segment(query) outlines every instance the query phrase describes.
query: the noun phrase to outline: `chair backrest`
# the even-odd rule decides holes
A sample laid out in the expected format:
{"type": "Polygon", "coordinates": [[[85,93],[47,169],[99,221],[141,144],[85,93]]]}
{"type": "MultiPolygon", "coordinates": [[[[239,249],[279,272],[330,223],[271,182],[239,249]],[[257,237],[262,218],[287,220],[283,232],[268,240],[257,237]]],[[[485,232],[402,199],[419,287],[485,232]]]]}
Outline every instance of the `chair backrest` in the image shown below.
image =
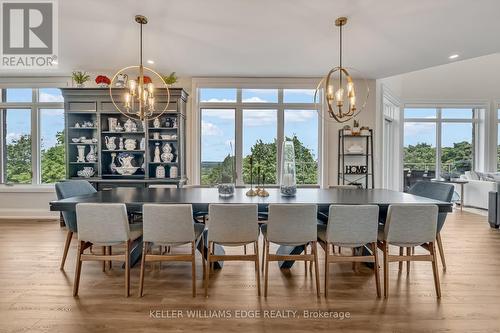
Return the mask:
{"type": "MultiPolygon", "coordinates": [[[[58,200],[95,193],[96,189],[86,180],[68,180],[70,181],[58,182],[55,185],[56,193],[58,200]]],[[[77,226],[76,211],[64,211],[62,212],[65,223],[69,230],[77,233],[77,226]]]]}
{"type": "Polygon", "coordinates": [[[257,204],[210,204],[209,209],[208,236],[208,241],[213,241],[217,243],[230,245],[231,243],[236,244],[249,243],[257,240],[259,231],[258,227],[257,204]]]}
{"type": "Polygon", "coordinates": [[[341,190],[347,189],[345,190],[350,189],[358,189],[360,188],[356,185],[330,185],[329,188],[332,189],[343,189],[341,190]]]}
{"type": "Polygon", "coordinates": [[[86,241],[98,244],[108,245],[124,242],[129,240],[130,231],[128,221],[127,212],[125,204],[80,203],[76,205],[76,213],[79,227],[78,238],[81,241],[86,241]]]}
{"type": "Polygon", "coordinates": [[[195,237],[191,204],[145,204],[143,207],[143,241],[152,242],[160,244],[184,244],[193,241],[195,237]]]}
{"type": "MultiPolygon", "coordinates": [[[[447,202],[451,202],[454,194],[455,188],[452,184],[442,183],[443,182],[421,181],[417,181],[408,191],[408,193],[436,200],[447,202]]],[[[439,233],[442,228],[446,219],[447,213],[438,213],[437,230],[439,233]]]]}
{"type": "Polygon", "coordinates": [[[302,245],[317,240],[317,206],[312,204],[269,204],[269,215],[267,231],[267,236],[268,240],[274,243],[286,245],[302,245]]]}
{"type": "Polygon", "coordinates": [[[345,247],[356,247],[377,241],[378,231],[378,219],[379,207],[376,205],[330,205],[326,238],[329,243],[345,247]]]}
{"type": "Polygon", "coordinates": [[[149,188],[177,188],[177,185],[173,184],[152,184],[147,187],[149,188]]]}
{"type": "Polygon", "coordinates": [[[395,205],[390,204],[384,230],[384,239],[394,245],[405,247],[417,246],[429,242],[433,242],[436,237],[436,232],[438,209],[438,205],[400,204],[395,205]]]}

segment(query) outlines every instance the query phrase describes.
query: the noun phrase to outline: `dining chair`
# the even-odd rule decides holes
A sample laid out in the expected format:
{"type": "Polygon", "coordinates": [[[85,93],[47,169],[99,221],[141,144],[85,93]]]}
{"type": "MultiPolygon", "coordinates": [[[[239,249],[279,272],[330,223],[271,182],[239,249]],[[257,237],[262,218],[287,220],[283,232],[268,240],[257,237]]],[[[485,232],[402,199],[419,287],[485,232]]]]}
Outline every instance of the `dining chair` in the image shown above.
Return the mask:
{"type": "Polygon", "coordinates": [[[325,290],[324,295],[328,298],[329,280],[329,267],[331,263],[356,262],[369,262],[374,263],[374,270],[375,276],[377,297],[381,297],[380,286],[379,266],[377,242],[378,230],[378,219],[379,207],[376,205],[330,205],[329,210],[329,221],[328,225],[318,225],[318,238],[325,252],[325,290]],[[336,255],[333,249],[335,245],[350,248],[354,251],[352,255],[336,255]],[[370,245],[372,251],[371,255],[355,255],[355,248],[370,245]],[[330,245],[333,253],[330,255],[330,245]]]}
{"type": "Polygon", "coordinates": [[[142,224],[129,224],[127,212],[125,204],[81,203],[76,205],[76,213],[78,221],[78,239],[79,241],[77,255],[75,275],[73,290],[73,296],[77,296],[78,294],[82,264],[83,261],[120,261],[125,263],[125,294],[127,298],[130,293],[130,258],[131,242],[142,236],[142,224]],[[96,246],[110,247],[125,244],[125,250],[123,254],[113,254],[104,252],[103,254],[83,253],[92,244],[96,246]]]}
{"type": "Polygon", "coordinates": [[[314,261],[317,295],[320,296],[320,291],[318,267],[317,244],[317,224],[316,220],[317,214],[317,209],[316,205],[308,204],[269,204],[269,219],[264,234],[265,240],[264,244],[265,258],[265,281],[264,296],[267,297],[269,274],[269,262],[273,261],[298,260],[309,261],[311,266],[314,261]],[[304,246],[305,249],[307,244],[311,244],[311,254],[304,253],[304,254],[293,255],[269,254],[270,243],[289,246],[304,246]]]}
{"type": "Polygon", "coordinates": [[[208,297],[208,292],[210,269],[211,263],[217,261],[253,261],[255,265],[255,269],[258,295],[261,296],[258,245],[258,239],[259,235],[257,205],[253,204],[210,204],[209,209],[208,236],[207,270],[205,277],[205,296],[208,297]],[[232,255],[219,255],[214,253],[214,244],[225,246],[244,246],[248,244],[253,244],[254,250],[254,254],[232,255]]]}
{"type": "MultiPolygon", "coordinates": [[[[203,234],[205,227],[203,224],[193,222],[192,208],[190,204],[145,204],[143,207],[143,245],[140,276],[139,298],[143,296],[145,266],[146,262],[179,261],[184,261],[191,262],[192,270],[192,296],[196,297],[196,249],[198,240],[203,243],[203,234]],[[150,252],[152,246],[169,247],[183,246],[181,245],[191,244],[191,254],[180,254],[164,253],[154,254],[150,252]]],[[[202,255],[203,275],[205,275],[205,266],[203,263],[203,250],[204,246],[201,246],[202,255]]]]}
{"type": "MultiPolygon", "coordinates": [[[[417,181],[408,191],[408,193],[436,200],[447,202],[451,202],[455,191],[455,187],[451,184],[444,183],[440,182],[424,181],[417,181]]],[[[448,213],[446,212],[438,212],[437,229],[436,240],[437,246],[440,256],[441,262],[443,266],[443,270],[446,271],[446,264],[443,243],[442,245],[442,240],[441,231],[443,227],[448,213]]],[[[409,264],[407,264],[407,271],[409,271],[409,264]]]]}
{"type": "Polygon", "coordinates": [[[329,188],[332,189],[340,189],[344,190],[351,189],[359,189],[360,187],[356,185],[330,185],[329,188]]]}
{"type": "MultiPolygon", "coordinates": [[[[96,189],[86,180],[70,180],[62,182],[57,182],[55,185],[56,194],[58,200],[95,193],[96,189]]],[[[63,211],[62,213],[63,217],[67,230],[66,238],[64,248],[60,266],[60,270],[64,270],[65,263],[70,245],[72,240],[73,234],[78,232],[76,212],[74,211],[63,211]]]]}
{"type": "Polygon", "coordinates": [[[432,265],[435,286],[437,297],[440,298],[441,294],[437,264],[435,245],[437,225],[438,209],[437,205],[421,204],[395,204],[389,206],[386,223],[383,230],[379,230],[378,241],[378,246],[382,249],[384,256],[384,297],[388,298],[389,272],[388,270],[390,262],[414,261],[430,261],[432,265]],[[394,245],[401,248],[402,247],[412,248],[417,246],[421,246],[430,253],[425,255],[411,253],[395,255],[389,254],[389,245],[394,245]]]}

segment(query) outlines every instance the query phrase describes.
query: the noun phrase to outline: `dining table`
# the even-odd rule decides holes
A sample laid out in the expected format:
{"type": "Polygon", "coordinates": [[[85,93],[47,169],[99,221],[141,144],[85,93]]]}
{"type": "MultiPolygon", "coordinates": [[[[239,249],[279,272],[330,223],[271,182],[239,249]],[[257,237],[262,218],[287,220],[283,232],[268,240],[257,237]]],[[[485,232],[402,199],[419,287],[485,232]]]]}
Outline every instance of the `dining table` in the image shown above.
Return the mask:
{"type": "MultiPolygon", "coordinates": [[[[50,206],[50,211],[75,211],[78,204],[83,203],[124,203],[130,213],[141,213],[143,204],[189,204],[208,213],[208,205],[213,204],[254,204],[258,205],[259,216],[266,216],[269,204],[315,204],[318,208],[318,219],[326,223],[330,204],[355,205],[365,205],[369,204],[379,206],[379,222],[384,223],[389,206],[395,204],[432,204],[438,206],[439,212],[443,213],[452,212],[452,203],[439,201],[402,192],[385,189],[298,188],[294,196],[283,196],[278,188],[271,188],[267,189],[269,196],[265,197],[253,196],[246,196],[247,188],[236,188],[232,196],[220,196],[217,188],[196,187],[182,188],[131,188],[121,187],[98,191],[92,194],[51,201],[50,206]]],[[[278,246],[277,254],[298,254],[304,251],[304,246],[278,246]]],[[[131,261],[135,263],[140,260],[142,248],[141,241],[133,247],[131,254],[131,261]]],[[[291,268],[294,262],[289,261],[278,262],[280,268],[291,268]]],[[[216,255],[225,253],[223,246],[216,246],[216,255]]],[[[216,263],[216,268],[222,268],[223,262],[216,263]]],[[[208,244],[198,244],[200,248],[208,244]]]]}

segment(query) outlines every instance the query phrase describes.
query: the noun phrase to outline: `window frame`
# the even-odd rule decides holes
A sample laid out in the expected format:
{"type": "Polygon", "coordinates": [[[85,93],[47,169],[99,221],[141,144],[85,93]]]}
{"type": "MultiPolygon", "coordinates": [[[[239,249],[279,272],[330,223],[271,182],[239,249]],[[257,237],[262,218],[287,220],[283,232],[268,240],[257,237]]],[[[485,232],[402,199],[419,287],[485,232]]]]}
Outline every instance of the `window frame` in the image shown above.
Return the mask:
{"type": "Polygon", "coordinates": [[[442,125],[446,123],[472,124],[472,148],[473,152],[471,169],[474,170],[479,163],[478,149],[479,135],[479,128],[481,116],[480,112],[487,112],[488,108],[485,104],[479,103],[477,104],[405,104],[402,110],[403,119],[402,124],[402,149],[401,160],[402,170],[404,167],[404,156],[405,138],[404,127],[405,123],[434,123],[435,125],[436,144],[435,167],[435,172],[437,178],[442,174],[441,162],[442,154],[442,125]],[[451,108],[458,109],[464,108],[473,110],[473,114],[470,119],[458,118],[442,118],[442,110],[451,108]],[[417,108],[436,109],[436,118],[406,118],[405,113],[405,109],[419,109],[417,108]]]}
{"type": "MultiPolygon", "coordinates": [[[[322,166],[323,152],[324,131],[322,119],[323,109],[321,103],[284,103],[284,89],[316,89],[318,78],[302,79],[274,79],[270,78],[256,79],[249,78],[231,79],[193,78],[192,95],[193,104],[192,108],[193,112],[191,127],[193,131],[190,158],[187,164],[191,169],[187,171],[194,184],[201,184],[201,109],[222,109],[227,108],[235,110],[235,145],[236,167],[236,186],[243,186],[248,185],[243,183],[242,167],[243,157],[243,109],[272,109],[277,111],[277,185],[270,185],[271,187],[279,185],[279,178],[282,143],[284,139],[284,110],[314,110],[318,112],[318,143],[317,150],[318,172],[316,184],[297,184],[301,187],[319,187],[324,183],[322,166]],[[224,103],[203,102],[199,101],[199,91],[203,88],[218,88],[237,89],[236,103],[222,102],[224,103]],[[242,101],[242,89],[278,89],[278,103],[255,103],[242,101]]],[[[317,98],[319,102],[322,98],[317,98]]]]}
{"type": "Polygon", "coordinates": [[[1,126],[0,133],[0,184],[5,185],[21,186],[32,185],[48,185],[42,182],[41,171],[41,128],[40,109],[64,109],[64,102],[39,102],[40,89],[49,88],[59,88],[52,86],[43,86],[32,88],[32,102],[5,102],[4,92],[6,89],[27,88],[26,86],[12,85],[14,86],[2,86],[0,89],[0,122],[1,126]],[[31,168],[32,178],[31,183],[26,184],[6,183],[5,174],[6,167],[5,136],[5,109],[27,109],[31,110],[31,134],[32,140],[31,155],[31,168]]]}

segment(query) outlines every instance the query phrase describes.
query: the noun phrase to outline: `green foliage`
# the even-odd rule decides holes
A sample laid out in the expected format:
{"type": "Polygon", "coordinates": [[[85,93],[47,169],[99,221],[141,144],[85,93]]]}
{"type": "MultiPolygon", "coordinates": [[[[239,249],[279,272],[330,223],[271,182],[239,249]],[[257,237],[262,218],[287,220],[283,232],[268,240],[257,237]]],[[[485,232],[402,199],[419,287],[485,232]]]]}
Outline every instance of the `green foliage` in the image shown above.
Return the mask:
{"type": "MultiPolygon", "coordinates": [[[[6,179],[8,183],[14,183],[27,184],[32,183],[32,160],[31,135],[22,135],[19,139],[15,139],[11,143],[7,145],[7,177],[6,179]]],[[[57,132],[57,145],[41,151],[41,173],[43,183],[53,183],[65,178],[65,157],[64,136],[64,132],[57,132]]]]}
{"type": "Polygon", "coordinates": [[[7,144],[7,162],[6,179],[7,183],[14,183],[27,184],[32,182],[31,157],[32,159],[31,142],[31,135],[21,135],[18,139],[14,139],[10,144],[7,144]]]}
{"type": "MultiPolygon", "coordinates": [[[[277,151],[276,142],[269,143],[265,143],[259,140],[251,147],[251,156],[253,156],[253,183],[257,183],[257,170],[260,165],[261,177],[261,182],[264,175],[266,184],[277,184],[279,168],[277,166],[277,151]]],[[[297,137],[293,136],[292,138],[286,138],[286,140],[290,140],[294,142],[297,177],[297,184],[316,184],[318,168],[317,163],[311,151],[303,145],[297,137]]],[[[231,179],[229,176],[231,174],[230,170],[234,157],[227,156],[222,163],[206,163],[202,168],[202,174],[201,183],[205,185],[213,185],[221,182],[221,174],[222,176],[222,182],[226,182],[231,179]]],[[[250,184],[250,155],[243,158],[243,180],[245,184],[250,184]]]]}
{"type": "Polygon", "coordinates": [[[72,74],[72,79],[78,84],[83,84],[89,80],[90,78],[90,76],[86,73],[88,72],[80,71],[73,71],[72,74]]]}
{"type": "MultiPolygon", "coordinates": [[[[452,147],[443,147],[441,157],[442,167],[442,171],[451,173],[456,172],[460,173],[471,169],[472,153],[472,145],[465,141],[462,142],[454,143],[452,147]]],[[[419,143],[416,145],[410,145],[404,148],[404,161],[405,167],[416,170],[434,170],[435,168],[436,148],[432,147],[426,143],[419,143]]]]}
{"type": "Polygon", "coordinates": [[[57,142],[55,146],[51,147],[46,150],[42,150],[41,155],[42,183],[54,183],[61,180],[65,178],[66,171],[65,168],[65,157],[64,136],[64,132],[58,132],[56,136],[57,142]]]}
{"type": "Polygon", "coordinates": [[[175,84],[178,80],[178,75],[177,77],[176,72],[171,72],[167,77],[166,75],[162,77],[162,78],[165,83],[165,84],[170,85],[175,84]]]}

